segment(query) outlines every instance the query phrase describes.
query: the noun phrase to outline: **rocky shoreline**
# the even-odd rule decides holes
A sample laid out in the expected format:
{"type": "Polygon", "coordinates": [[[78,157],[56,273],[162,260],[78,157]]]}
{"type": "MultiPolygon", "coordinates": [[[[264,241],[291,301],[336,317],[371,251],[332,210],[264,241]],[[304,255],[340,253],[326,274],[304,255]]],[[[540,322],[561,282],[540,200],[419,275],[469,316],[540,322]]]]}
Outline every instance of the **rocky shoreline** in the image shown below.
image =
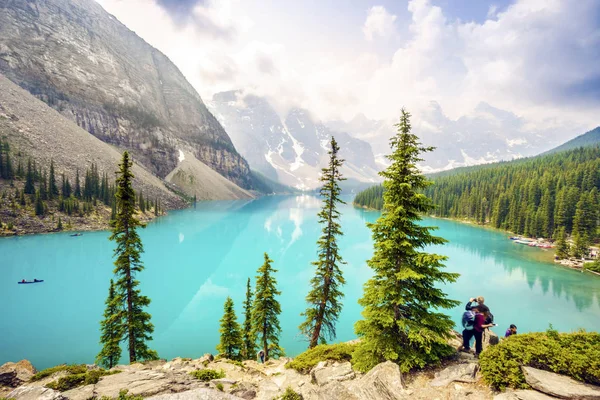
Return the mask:
{"type": "MultiPolygon", "coordinates": [[[[493,391],[481,378],[478,360],[470,353],[458,352],[440,366],[406,374],[401,373],[397,364],[387,361],[376,366],[366,374],[355,371],[349,361],[321,361],[307,373],[300,373],[288,366],[292,359],[283,357],[263,364],[250,360],[242,362],[216,358],[209,353],[198,359],[179,358],[116,366],[107,372],[93,383],[85,384],[87,379],[79,386],[62,391],[52,389],[60,378],[68,377],[68,371],[58,369],[38,379],[32,379],[36,371],[28,361],[23,360],[18,363],[7,363],[0,367],[0,398],[19,400],[69,400],[116,399],[124,388],[131,395],[156,400],[194,400],[198,399],[231,400],[279,400],[285,392],[291,390],[305,400],[349,400],[440,399],[503,400],[600,399],[600,387],[584,384],[567,377],[530,367],[522,367],[526,382],[532,389],[501,392],[493,391]],[[203,380],[198,371],[204,371],[208,377],[203,380]],[[213,373],[218,373],[219,377],[209,376],[213,373]]],[[[81,366],[86,372],[101,372],[96,365],[81,366]]],[[[497,337],[491,332],[485,344],[489,346],[497,342],[497,337]]],[[[449,343],[457,348],[460,344],[460,336],[456,335],[449,343]]]]}

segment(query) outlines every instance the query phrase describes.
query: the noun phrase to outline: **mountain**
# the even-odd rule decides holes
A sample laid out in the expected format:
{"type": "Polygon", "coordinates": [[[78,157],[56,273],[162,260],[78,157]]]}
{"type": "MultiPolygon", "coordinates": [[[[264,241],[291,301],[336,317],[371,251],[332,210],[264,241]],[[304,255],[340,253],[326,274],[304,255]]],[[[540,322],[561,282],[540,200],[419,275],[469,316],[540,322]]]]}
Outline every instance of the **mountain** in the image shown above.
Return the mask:
{"type": "MultiPolygon", "coordinates": [[[[165,178],[176,169],[182,152],[198,160],[240,186],[252,189],[253,178],[247,163],[236,150],[225,130],[208,110],[198,94],[172,62],[163,54],[148,44],[92,0],[0,0],[0,72],[90,133],[105,142],[131,151],[137,161],[156,176],[165,178]]],[[[203,180],[199,168],[191,168],[192,173],[196,181],[203,180]]]]}
{"type": "MultiPolygon", "coordinates": [[[[24,166],[30,156],[37,164],[47,169],[52,160],[55,164],[57,177],[64,174],[74,183],[77,170],[82,173],[94,163],[97,167],[100,174],[105,173],[112,178],[122,155],[117,149],[93,136],[0,74],[0,137],[4,143],[9,143],[14,157],[12,161],[15,169],[20,158],[24,166]]],[[[142,191],[147,199],[158,199],[165,208],[179,208],[186,205],[185,201],[171,191],[162,181],[136,162],[133,167],[135,191],[142,191]]]]}
{"type": "Polygon", "coordinates": [[[353,137],[347,133],[333,130],[313,117],[307,110],[296,108],[291,109],[283,120],[266,99],[253,95],[243,95],[236,91],[216,93],[208,106],[231,136],[233,142],[252,167],[269,178],[299,189],[315,189],[319,184],[319,175],[328,158],[327,154],[330,139],[333,134],[340,145],[340,156],[346,160],[342,171],[345,177],[356,182],[376,182],[380,180],[377,174],[379,169],[376,163],[369,143],[353,137]]]}
{"type": "MultiPolygon", "coordinates": [[[[574,137],[579,127],[573,127],[569,132],[559,128],[532,128],[524,119],[510,112],[496,108],[486,103],[480,103],[470,112],[457,119],[452,119],[446,116],[438,102],[431,102],[424,110],[420,110],[413,118],[413,132],[418,135],[424,145],[437,147],[434,151],[423,155],[424,161],[419,165],[423,171],[429,173],[464,166],[476,165],[537,155],[563,142],[565,137],[574,137]]],[[[333,121],[325,123],[334,129],[346,131],[357,138],[370,141],[379,164],[386,165],[387,161],[384,156],[390,152],[389,139],[395,134],[394,121],[382,121],[369,119],[362,114],[349,121],[333,121]]]]}
{"type": "Polygon", "coordinates": [[[584,147],[600,145],[600,126],[594,129],[583,134],[549,151],[544,154],[550,154],[563,151],[574,149],[580,147],[584,147]]]}

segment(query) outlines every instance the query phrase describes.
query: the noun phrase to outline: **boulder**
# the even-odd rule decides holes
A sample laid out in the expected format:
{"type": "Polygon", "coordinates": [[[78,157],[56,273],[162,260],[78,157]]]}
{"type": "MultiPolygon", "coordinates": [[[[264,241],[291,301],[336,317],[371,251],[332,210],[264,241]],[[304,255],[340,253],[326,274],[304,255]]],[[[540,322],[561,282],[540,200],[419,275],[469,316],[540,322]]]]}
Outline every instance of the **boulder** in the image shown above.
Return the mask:
{"type": "Polygon", "coordinates": [[[310,371],[312,382],[319,386],[323,386],[332,381],[344,381],[354,379],[355,373],[352,369],[350,362],[344,362],[340,363],[336,362],[329,364],[326,362],[319,362],[317,366],[310,371]]]}
{"type": "Polygon", "coordinates": [[[497,334],[495,333],[490,329],[486,329],[484,333],[482,344],[483,345],[483,349],[485,349],[490,346],[497,345],[499,342],[499,338],[497,334]]]}
{"type": "Polygon", "coordinates": [[[230,393],[235,396],[246,400],[251,400],[255,398],[257,394],[257,388],[255,385],[244,382],[242,382],[237,385],[237,387],[233,389],[230,393]]]}
{"type": "Polygon", "coordinates": [[[519,390],[512,392],[506,392],[495,396],[493,400],[551,400],[555,398],[539,392],[532,390],[519,390]]]}
{"type": "Polygon", "coordinates": [[[431,381],[430,386],[437,387],[445,386],[454,381],[460,382],[473,383],[477,382],[476,375],[478,368],[478,364],[474,363],[465,363],[459,364],[452,365],[435,374],[435,378],[431,381]]]}
{"type": "Polygon", "coordinates": [[[0,367],[0,386],[17,387],[30,380],[37,371],[28,360],[22,360],[16,363],[8,362],[0,367]]]}
{"type": "Polygon", "coordinates": [[[527,383],[534,389],[552,396],[564,399],[583,400],[600,400],[600,387],[586,384],[576,381],[568,377],[530,367],[523,366],[522,369],[527,383]]]}
{"type": "Polygon", "coordinates": [[[180,393],[174,393],[157,395],[152,397],[147,398],[146,400],[238,400],[241,398],[217,390],[204,388],[200,388],[180,393]]]}
{"type": "Polygon", "coordinates": [[[67,397],[64,397],[60,392],[49,389],[44,387],[36,386],[23,386],[16,389],[9,394],[6,398],[13,400],[67,400],[67,397]]]}
{"type": "Polygon", "coordinates": [[[218,378],[220,379],[215,379],[211,380],[212,383],[216,385],[220,383],[220,384],[227,385],[232,385],[237,383],[237,380],[230,379],[224,378],[218,378]]]}
{"type": "Polygon", "coordinates": [[[358,394],[340,382],[336,381],[333,381],[322,387],[314,388],[302,388],[302,394],[304,399],[313,400],[364,400],[358,394]]]}
{"type": "Polygon", "coordinates": [[[403,393],[404,388],[400,371],[399,366],[391,361],[387,361],[377,365],[360,379],[355,380],[348,385],[350,393],[360,399],[379,400],[393,400],[402,398],[407,393],[403,393]]]}

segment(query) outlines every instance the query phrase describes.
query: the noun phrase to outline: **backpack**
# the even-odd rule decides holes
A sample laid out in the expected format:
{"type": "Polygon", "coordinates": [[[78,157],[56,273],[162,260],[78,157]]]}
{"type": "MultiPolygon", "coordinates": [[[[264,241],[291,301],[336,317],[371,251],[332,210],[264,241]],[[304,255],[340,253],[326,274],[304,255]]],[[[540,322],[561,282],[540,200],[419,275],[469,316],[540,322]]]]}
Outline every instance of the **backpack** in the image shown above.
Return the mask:
{"type": "Polygon", "coordinates": [[[494,318],[493,314],[489,311],[488,310],[488,314],[486,318],[484,323],[487,324],[493,324],[494,322],[494,318]]]}
{"type": "Polygon", "coordinates": [[[467,330],[472,330],[474,327],[475,318],[475,314],[472,310],[468,310],[463,313],[462,320],[462,324],[464,329],[467,330]]]}

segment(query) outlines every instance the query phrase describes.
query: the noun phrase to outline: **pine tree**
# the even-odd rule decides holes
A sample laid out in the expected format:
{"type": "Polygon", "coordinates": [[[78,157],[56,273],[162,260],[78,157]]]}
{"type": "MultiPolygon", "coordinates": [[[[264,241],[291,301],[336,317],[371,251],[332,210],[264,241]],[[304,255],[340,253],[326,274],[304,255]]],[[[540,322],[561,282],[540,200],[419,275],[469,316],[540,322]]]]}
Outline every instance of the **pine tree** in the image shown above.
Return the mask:
{"type": "Polygon", "coordinates": [[[334,339],[336,335],[335,325],[341,311],[342,305],[340,301],[343,295],[339,287],[345,283],[339,264],[345,264],[339,252],[337,241],[339,236],[343,235],[339,221],[340,213],[337,209],[337,204],[346,204],[340,198],[341,189],[338,183],[343,180],[340,171],[344,160],[338,158],[339,146],[332,135],[329,154],[330,158],[328,168],[323,168],[320,180],[323,184],[320,191],[323,202],[322,208],[318,215],[319,223],[323,225],[322,234],[317,242],[318,250],[318,260],[312,263],[316,268],[315,276],[311,280],[311,289],[306,298],[309,307],[302,315],[306,317],[305,321],[300,325],[299,329],[309,340],[309,348],[313,348],[320,342],[334,339]]]}
{"type": "Polygon", "coordinates": [[[59,190],[56,182],[54,164],[53,160],[51,160],[51,162],[49,176],[48,191],[49,189],[48,198],[51,200],[58,196],[59,194],[59,190]]]}
{"type": "Polygon", "coordinates": [[[566,240],[565,226],[561,226],[557,231],[556,240],[557,238],[556,245],[556,255],[559,259],[563,259],[568,258],[570,251],[569,245],[566,240]]]}
{"type": "Polygon", "coordinates": [[[217,348],[221,356],[231,360],[238,360],[240,357],[240,353],[242,346],[242,338],[240,329],[234,309],[234,304],[231,298],[227,297],[224,307],[224,314],[220,322],[220,342],[217,348]]]}
{"type": "Polygon", "coordinates": [[[244,308],[244,315],[245,317],[243,327],[243,332],[242,355],[245,359],[252,359],[256,348],[255,342],[256,342],[255,338],[252,333],[252,306],[253,302],[252,300],[253,294],[251,288],[251,282],[249,277],[247,283],[246,297],[243,304],[244,308]]]}
{"type": "Polygon", "coordinates": [[[77,168],[76,173],[76,180],[75,185],[74,196],[78,199],[80,199],[82,195],[81,191],[80,180],[79,171],[77,168]]]}
{"type": "Polygon", "coordinates": [[[57,225],[57,229],[58,231],[62,231],[63,230],[63,226],[62,221],[60,216],[59,216],[57,225]]]}
{"type": "Polygon", "coordinates": [[[35,196],[35,214],[38,216],[43,216],[45,213],[45,207],[40,195],[40,191],[36,191],[35,196]]]}
{"type": "Polygon", "coordinates": [[[14,173],[11,160],[10,158],[10,154],[7,150],[6,154],[5,171],[5,179],[10,180],[14,179],[14,173]]]}
{"type": "Polygon", "coordinates": [[[104,312],[104,319],[100,322],[101,330],[101,337],[100,342],[103,346],[96,358],[96,363],[103,367],[109,369],[117,365],[121,357],[121,353],[120,342],[124,335],[124,328],[125,326],[123,322],[124,312],[122,307],[123,301],[122,297],[118,294],[113,280],[111,278],[109,289],[109,293],[106,302],[106,308],[104,312]]]}
{"type": "Polygon", "coordinates": [[[271,266],[272,261],[266,252],[264,255],[264,264],[257,270],[255,296],[252,311],[252,335],[259,341],[259,346],[264,352],[266,361],[272,356],[283,355],[283,349],[279,347],[279,335],[281,331],[278,316],[281,312],[281,307],[275,296],[282,294],[276,287],[276,280],[273,274],[278,271],[271,266]]]}
{"type": "Polygon", "coordinates": [[[19,201],[21,206],[25,206],[26,205],[26,201],[25,197],[24,192],[22,189],[20,192],[20,196],[19,201]]]}
{"type": "Polygon", "coordinates": [[[24,193],[27,194],[32,195],[30,194],[35,194],[34,177],[31,159],[29,159],[28,162],[27,166],[26,181],[24,188],[24,193]]]}
{"type": "Polygon", "coordinates": [[[140,211],[144,213],[146,210],[146,203],[143,196],[143,193],[140,189],[139,203],[139,207],[140,211]]]}
{"type": "Polygon", "coordinates": [[[0,138],[0,178],[2,179],[6,179],[6,172],[5,170],[3,157],[4,147],[2,140],[0,138]]]}
{"type": "Polygon", "coordinates": [[[365,372],[384,360],[390,360],[398,363],[402,372],[434,362],[456,351],[446,343],[454,323],[450,318],[437,310],[454,308],[459,303],[448,299],[445,293],[436,286],[456,281],[458,274],[443,272],[445,256],[424,252],[426,246],[446,243],[443,238],[434,236],[429,232],[435,228],[420,225],[421,215],[434,209],[432,203],[422,192],[430,183],[417,169],[416,163],[420,161],[420,153],[434,150],[420,144],[416,135],[411,133],[410,114],[403,109],[396,136],[391,139],[392,154],[388,157],[392,164],[381,174],[384,178],[384,205],[382,214],[376,222],[367,226],[373,231],[374,253],[368,264],[374,271],[374,276],[365,283],[363,297],[358,301],[364,308],[362,315],[364,319],[355,323],[355,330],[361,341],[353,356],[356,368],[365,372]]]}
{"type": "Polygon", "coordinates": [[[117,245],[115,252],[116,259],[114,272],[117,276],[116,289],[119,295],[123,297],[125,303],[123,321],[125,328],[124,336],[128,343],[129,359],[131,363],[136,361],[158,359],[157,352],[148,348],[146,341],[152,340],[151,334],[155,330],[150,320],[152,316],[143,309],[150,304],[150,299],[142,295],[138,287],[140,282],[135,279],[135,274],[140,272],[144,269],[140,256],[143,251],[143,246],[136,229],[143,226],[135,217],[135,194],[132,187],[133,174],[131,172],[132,163],[126,150],[119,166],[116,197],[117,203],[117,211],[110,240],[116,241],[117,245]]]}
{"type": "Polygon", "coordinates": [[[40,196],[42,199],[43,200],[48,200],[48,196],[47,177],[47,172],[44,170],[42,177],[42,179],[40,185],[40,196]]]}

